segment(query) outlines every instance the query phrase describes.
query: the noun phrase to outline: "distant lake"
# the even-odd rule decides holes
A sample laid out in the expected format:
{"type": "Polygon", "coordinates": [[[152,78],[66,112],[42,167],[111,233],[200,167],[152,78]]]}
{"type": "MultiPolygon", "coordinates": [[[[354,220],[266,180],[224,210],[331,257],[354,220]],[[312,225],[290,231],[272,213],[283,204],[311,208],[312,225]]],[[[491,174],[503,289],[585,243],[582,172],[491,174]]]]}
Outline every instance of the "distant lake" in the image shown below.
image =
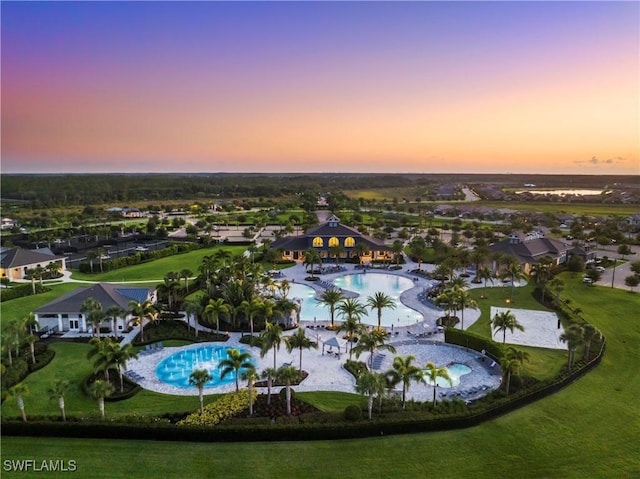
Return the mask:
{"type": "Polygon", "coordinates": [[[544,195],[544,194],[565,196],[568,195],[599,195],[606,190],[600,189],[597,190],[593,189],[554,189],[550,190],[528,189],[523,190],[519,190],[515,192],[516,194],[525,193],[539,194],[544,195]]]}

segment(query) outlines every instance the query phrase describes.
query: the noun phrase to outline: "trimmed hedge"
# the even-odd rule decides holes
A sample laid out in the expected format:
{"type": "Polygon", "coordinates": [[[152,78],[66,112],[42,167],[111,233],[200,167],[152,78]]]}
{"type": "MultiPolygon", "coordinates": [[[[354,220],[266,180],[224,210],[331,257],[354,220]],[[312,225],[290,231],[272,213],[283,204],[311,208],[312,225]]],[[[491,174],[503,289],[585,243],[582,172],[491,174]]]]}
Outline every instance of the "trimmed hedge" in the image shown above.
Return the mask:
{"type": "Polygon", "coordinates": [[[485,337],[480,335],[459,329],[447,328],[445,331],[445,342],[461,346],[478,351],[479,352],[485,350],[486,354],[498,362],[503,357],[505,353],[503,345],[485,337]]]}
{"type": "MultiPolygon", "coordinates": [[[[0,302],[8,301],[10,300],[28,296],[33,295],[33,286],[27,282],[23,284],[15,285],[10,288],[4,288],[0,289],[0,302]]],[[[36,282],[35,287],[35,294],[38,294],[50,291],[50,288],[43,286],[36,282]]]]}

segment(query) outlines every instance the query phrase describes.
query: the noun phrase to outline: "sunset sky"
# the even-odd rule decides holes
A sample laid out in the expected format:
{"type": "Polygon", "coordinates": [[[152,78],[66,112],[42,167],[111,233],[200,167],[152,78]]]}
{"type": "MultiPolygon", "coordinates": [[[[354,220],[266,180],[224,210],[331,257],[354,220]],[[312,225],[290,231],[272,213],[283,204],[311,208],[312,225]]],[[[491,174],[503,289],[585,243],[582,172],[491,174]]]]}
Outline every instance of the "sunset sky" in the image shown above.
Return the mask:
{"type": "Polygon", "coordinates": [[[412,172],[640,174],[640,2],[333,2],[329,3],[177,2],[1,2],[2,57],[1,166],[2,173],[117,172],[412,172]]]}

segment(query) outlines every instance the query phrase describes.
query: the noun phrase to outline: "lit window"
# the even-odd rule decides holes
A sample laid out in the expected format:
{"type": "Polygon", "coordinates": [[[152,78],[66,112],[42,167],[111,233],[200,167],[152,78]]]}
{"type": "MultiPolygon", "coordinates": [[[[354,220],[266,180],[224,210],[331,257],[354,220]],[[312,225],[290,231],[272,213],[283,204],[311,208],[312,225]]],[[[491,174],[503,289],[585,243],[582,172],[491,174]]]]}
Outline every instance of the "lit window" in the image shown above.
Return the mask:
{"type": "Polygon", "coordinates": [[[329,244],[328,242],[329,247],[334,247],[339,245],[339,241],[338,238],[334,237],[331,237],[329,240],[329,244]]]}
{"type": "Polygon", "coordinates": [[[312,246],[315,247],[323,247],[323,239],[320,237],[315,237],[313,240],[312,246]]]}
{"type": "Polygon", "coordinates": [[[345,247],[354,247],[355,245],[355,241],[353,237],[347,237],[345,240],[345,244],[344,242],[345,247]]]}

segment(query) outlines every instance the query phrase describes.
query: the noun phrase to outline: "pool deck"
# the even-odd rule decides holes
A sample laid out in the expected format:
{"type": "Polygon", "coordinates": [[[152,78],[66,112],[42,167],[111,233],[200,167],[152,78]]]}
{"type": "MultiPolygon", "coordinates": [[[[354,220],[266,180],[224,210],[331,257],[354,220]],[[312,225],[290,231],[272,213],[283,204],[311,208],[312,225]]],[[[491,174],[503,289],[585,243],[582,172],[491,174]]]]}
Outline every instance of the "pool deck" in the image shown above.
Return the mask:
{"type": "MultiPolygon", "coordinates": [[[[346,265],[341,264],[341,270],[334,273],[325,273],[319,276],[320,281],[305,281],[309,274],[303,264],[299,263],[292,267],[280,271],[284,275],[280,279],[286,279],[294,283],[304,284],[314,289],[317,297],[326,289],[323,284],[330,283],[335,279],[348,274],[365,274],[369,275],[382,274],[401,276],[413,280],[414,286],[403,292],[400,297],[401,302],[406,306],[418,312],[423,316],[423,320],[411,326],[402,326],[398,328],[402,333],[407,329],[411,329],[415,332],[432,331],[436,330],[436,320],[443,315],[443,311],[428,303],[423,302],[420,298],[420,294],[424,292],[426,288],[433,286],[437,282],[418,275],[412,274],[408,271],[417,268],[417,264],[405,264],[401,270],[387,269],[367,269],[366,273],[361,269],[357,269],[351,264],[346,265]]],[[[464,330],[476,322],[480,316],[480,311],[466,308],[464,314],[464,330]]],[[[349,296],[357,296],[346,290],[342,290],[349,296]]],[[[423,270],[434,265],[423,265],[423,270]]]]}
{"type": "MultiPolygon", "coordinates": [[[[493,361],[489,358],[483,358],[477,352],[442,343],[442,334],[435,340],[417,338],[405,333],[398,334],[389,342],[397,348],[397,355],[405,356],[411,354],[416,357],[415,364],[423,366],[429,361],[434,361],[438,367],[454,363],[462,363],[472,368],[472,372],[461,377],[461,383],[453,388],[437,388],[438,399],[455,393],[462,400],[470,400],[486,394],[500,385],[500,370],[498,366],[490,367],[493,361]]],[[[183,388],[172,386],[158,379],[155,373],[156,366],[165,358],[182,350],[198,348],[205,345],[224,346],[249,350],[255,360],[258,372],[273,366],[273,355],[272,350],[261,359],[259,349],[240,343],[240,333],[233,333],[227,342],[203,343],[182,347],[167,347],[128,362],[128,369],[145,378],[137,381],[145,389],[165,394],[193,396],[199,394],[195,388],[183,388]]],[[[350,355],[343,350],[339,357],[333,353],[328,352],[328,346],[323,353],[321,342],[318,349],[304,350],[302,356],[302,369],[310,374],[300,385],[293,387],[297,391],[330,391],[355,392],[355,378],[342,367],[350,355]]],[[[433,388],[425,384],[413,383],[407,394],[407,398],[420,401],[431,400],[433,396],[433,388]]],[[[277,353],[276,366],[290,364],[295,367],[299,366],[299,349],[288,353],[283,346],[277,353]]],[[[307,330],[307,335],[313,339],[323,341],[336,337],[336,333],[325,329],[307,330]]],[[[379,356],[380,364],[378,371],[385,371],[391,368],[393,355],[387,351],[381,351],[373,357],[379,356]]],[[[225,393],[235,391],[235,381],[224,385],[205,388],[205,394],[225,393]]],[[[365,361],[369,360],[369,354],[364,354],[359,359],[365,361]]],[[[240,388],[246,388],[246,381],[240,381],[240,388]]],[[[257,388],[261,392],[266,392],[266,388],[257,388]]],[[[285,333],[291,335],[296,330],[285,333]]]]}
{"type": "MultiPolygon", "coordinates": [[[[489,358],[465,348],[445,344],[442,328],[437,328],[435,320],[443,314],[441,310],[422,300],[419,296],[435,282],[409,272],[417,268],[417,264],[409,261],[402,269],[358,269],[353,265],[341,264],[339,270],[320,274],[321,281],[306,281],[309,274],[301,263],[281,271],[280,279],[286,279],[293,283],[304,284],[314,289],[317,295],[321,294],[334,279],[347,274],[385,274],[402,276],[413,280],[414,286],[403,292],[400,297],[402,303],[423,315],[423,320],[408,326],[393,326],[386,329],[391,336],[388,343],[397,348],[396,354],[382,351],[374,355],[374,371],[389,371],[394,355],[413,355],[417,358],[414,364],[423,366],[430,360],[440,367],[455,363],[462,363],[472,368],[471,373],[462,376],[460,384],[451,388],[438,387],[436,391],[438,399],[455,397],[468,401],[478,398],[499,387],[501,380],[500,367],[489,358]]],[[[332,338],[341,339],[342,334],[325,329],[329,324],[329,315],[327,310],[327,317],[313,321],[301,321],[300,326],[305,328],[307,336],[319,343],[318,349],[304,350],[302,354],[302,368],[309,375],[300,385],[293,387],[297,391],[330,391],[355,392],[355,378],[342,367],[350,355],[344,350],[338,355],[335,350],[330,353],[328,347],[323,348],[322,343],[332,338]]],[[[142,387],[160,393],[176,395],[198,395],[196,388],[183,388],[172,386],[158,379],[155,373],[157,365],[168,356],[182,350],[201,347],[206,344],[245,349],[251,352],[259,372],[273,365],[273,351],[261,358],[259,349],[240,343],[242,333],[231,333],[228,341],[224,342],[194,344],[179,348],[165,348],[129,361],[128,369],[143,378],[136,380],[142,387]]],[[[407,392],[407,400],[425,401],[433,399],[433,386],[413,383],[407,392]]],[[[291,365],[299,368],[299,349],[288,353],[283,345],[277,353],[276,366],[291,365]]],[[[225,393],[235,391],[235,381],[224,385],[205,388],[205,394],[225,393]]],[[[480,310],[466,309],[464,315],[465,330],[480,317],[480,310]]],[[[369,361],[369,353],[357,359],[364,361],[369,361]]],[[[344,290],[347,296],[354,297],[358,294],[344,290]]],[[[435,266],[423,264],[422,268],[427,270],[435,266]]],[[[294,333],[296,329],[285,332],[285,336],[294,333]]],[[[240,381],[240,388],[246,387],[246,382],[240,381]]],[[[262,392],[266,392],[266,388],[257,388],[262,392]]],[[[401,396],[401,390],[394,392],[401,396]]]]}

